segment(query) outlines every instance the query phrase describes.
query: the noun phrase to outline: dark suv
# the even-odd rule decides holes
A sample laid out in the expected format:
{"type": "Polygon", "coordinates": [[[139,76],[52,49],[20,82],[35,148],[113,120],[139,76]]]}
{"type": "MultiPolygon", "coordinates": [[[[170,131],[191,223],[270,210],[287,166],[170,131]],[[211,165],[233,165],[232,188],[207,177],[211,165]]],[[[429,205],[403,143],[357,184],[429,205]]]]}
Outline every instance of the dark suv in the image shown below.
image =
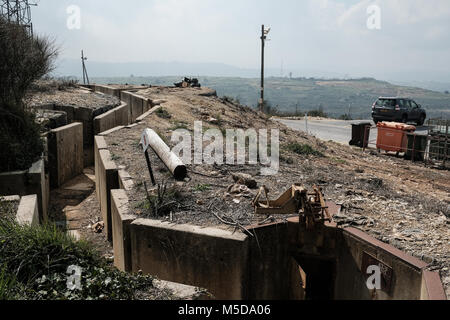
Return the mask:
{"type": "Polygon", "coordinates": [[[401,122],[406,123],[411,121],[417,123],[418,126],[422,126],[424,124],[426,117],[426,111],[418,104],[411,99],[407,98],[399,98],[381,97],[372,105],[372,116],[375,123],[382,121],[390,121],[401,122]]]}

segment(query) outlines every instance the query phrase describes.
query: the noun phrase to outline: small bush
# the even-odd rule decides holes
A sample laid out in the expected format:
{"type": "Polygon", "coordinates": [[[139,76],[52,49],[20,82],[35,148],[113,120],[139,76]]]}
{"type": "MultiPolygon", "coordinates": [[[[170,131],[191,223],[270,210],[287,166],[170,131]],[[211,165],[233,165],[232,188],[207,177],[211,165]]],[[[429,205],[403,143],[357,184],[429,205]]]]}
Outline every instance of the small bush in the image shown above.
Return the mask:
{"type": "Polygon", "coordinates": [[[329,116],[320,108],[317,110],[311,110],[307,112],[307,113],[309,117],[313,117],[328,118],[329,116]]]}
{"type": "Polygon", "coordinates": [[[41,126],[35,122],[35,115],[19,108],[0,106],[0,172],[3,172],[28,169],[33,163],[39,159],[44,149],[43,141],[40,136],[41,126]]]}
{"type": "Polygon", "coordinates": [[[321,152],[314,149],[310,145],[306,144],[293,143],[289,143],[286,148],[290,151],[301,155],[310,155],[322,157],[325,156],[321,152]]]}
{"type": "Polygon", "coordinates": [[[170,187],[168,188],[166,184],[162,183],[157,186],[157,194],[151,194],[147,192],[147,200],[138,205],[142,209],[147,210],[150,216],[157,217],[162,217],[166,216],[175,210],[178,206],[182,198],[181,192],[175,187],[170,187]]]}
{"type": "Polygon", "coordinates": [[[166,119],[170,119],[172,117],[169,113],[165,108],[160,108],[156,111],[156,115],[161,118],[166,119]]]}

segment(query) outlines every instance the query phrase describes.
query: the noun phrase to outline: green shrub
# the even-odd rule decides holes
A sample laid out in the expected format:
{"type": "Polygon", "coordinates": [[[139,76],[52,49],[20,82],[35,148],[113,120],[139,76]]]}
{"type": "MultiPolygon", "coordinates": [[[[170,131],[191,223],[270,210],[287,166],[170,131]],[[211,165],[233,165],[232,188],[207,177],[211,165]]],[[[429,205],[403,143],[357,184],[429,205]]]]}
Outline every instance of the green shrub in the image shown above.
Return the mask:
{"type": "Polygon", "coordinates": [[[0,260],[2,264],[0,268],[0,299],[66,300],[105,299],[117,300],[128,299],[136,299],[141,292],[148,292],[152,287],[153,279],[148,276],[124,273],[112,267],[86,242],[78,242],[64,232],[52,225],[33,227],[20,225],[12,220],[2,219],[0,223],[0,260]],[[70,290],[67,285],[69,266],[76,266],[81,268],[81,289],[70,290]]]}
{"type": "Polygon", "coordinates": [[[8,22],[4,17],[0,15],[0,153],[0,172],[27,169],[38,159],[44,149],[40,136],[40,128],[34,121],[34,116],[27,112],[23,101],[26,93],[34,82],[50,72],[53,68],[57,52],[53,42],[46,38],[31,35],[25,26],[8,22]]]}
{"type": "Polygon", "coordinates": [[[156,115],[161,118],[166,119],[170,119],[171,117],[171,116],[168,111],[164,108],[160,108],[156,111],[156,115]]]}
{"type": "Polygon", "coordinates": [[[36,123],[34,115],[18,107],[6,107],[4,105],[0,107],[0,172],[20,170],[27,170],[33,163],[39,159],[44,149],[43,141],[40,136],[40,125],[36,123]]]}
{"type": "Polygon", "coordinates": [[[288,150],[297,154],[304,155],[310,155],[322,157],[325,156],[321,152],[316,150],[311,146],[307,144],[291,143],[286,146],[286,147],[288,150]]]}

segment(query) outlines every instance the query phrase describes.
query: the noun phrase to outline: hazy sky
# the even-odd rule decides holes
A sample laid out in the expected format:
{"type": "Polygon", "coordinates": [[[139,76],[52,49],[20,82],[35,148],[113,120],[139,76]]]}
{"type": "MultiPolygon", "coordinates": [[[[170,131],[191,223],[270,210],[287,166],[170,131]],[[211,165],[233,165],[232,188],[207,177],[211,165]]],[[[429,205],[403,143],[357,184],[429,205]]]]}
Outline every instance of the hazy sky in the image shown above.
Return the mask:
{"type": "Polygon", "coordinates": [[[271,28],[267,50],[267,67],[288,70],[322,70],[355,76],[372,76],[382,79],[396,79],[427,80],[450,81],[450,0],[381,0],[377,1],[337,0],[166,0],[131,0],[127,1],[109,0],[40,0],[32,10],[35,32],[49,35],[55,38],[61,49],[61,58],[79,59],[81,47],[85,50],[92,61],[122,62],[172,61],[187,62],[217,62],[245,68],[260,68],[260,46],[259,33],[263,23],[271,28]],[[374,3],[380,7],[381,30],[370,30],[367,26],[368,15],[367,8],[374,3]],[[77,5],[81,11],[81,28],[69,30],[67,26],[68,15],[67,8],[71,5],[77,5]]]}

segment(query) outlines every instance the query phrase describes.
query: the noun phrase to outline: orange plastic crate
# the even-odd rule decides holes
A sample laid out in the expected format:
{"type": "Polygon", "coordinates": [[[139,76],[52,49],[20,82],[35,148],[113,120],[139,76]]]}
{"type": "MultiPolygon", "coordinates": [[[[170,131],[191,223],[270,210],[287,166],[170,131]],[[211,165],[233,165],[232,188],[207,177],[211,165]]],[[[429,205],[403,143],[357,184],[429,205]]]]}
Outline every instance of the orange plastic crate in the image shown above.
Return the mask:
{"type": "Polygon", "coordinates": [[[377,143],[377,149],[382,150],[396,152],[406,152],[407,146],[407,132],[413,132],[416,130],[416,126],[408,125],[403,123],[391,122],[379,122],[377,125],[378,130],[377,143]]]}

